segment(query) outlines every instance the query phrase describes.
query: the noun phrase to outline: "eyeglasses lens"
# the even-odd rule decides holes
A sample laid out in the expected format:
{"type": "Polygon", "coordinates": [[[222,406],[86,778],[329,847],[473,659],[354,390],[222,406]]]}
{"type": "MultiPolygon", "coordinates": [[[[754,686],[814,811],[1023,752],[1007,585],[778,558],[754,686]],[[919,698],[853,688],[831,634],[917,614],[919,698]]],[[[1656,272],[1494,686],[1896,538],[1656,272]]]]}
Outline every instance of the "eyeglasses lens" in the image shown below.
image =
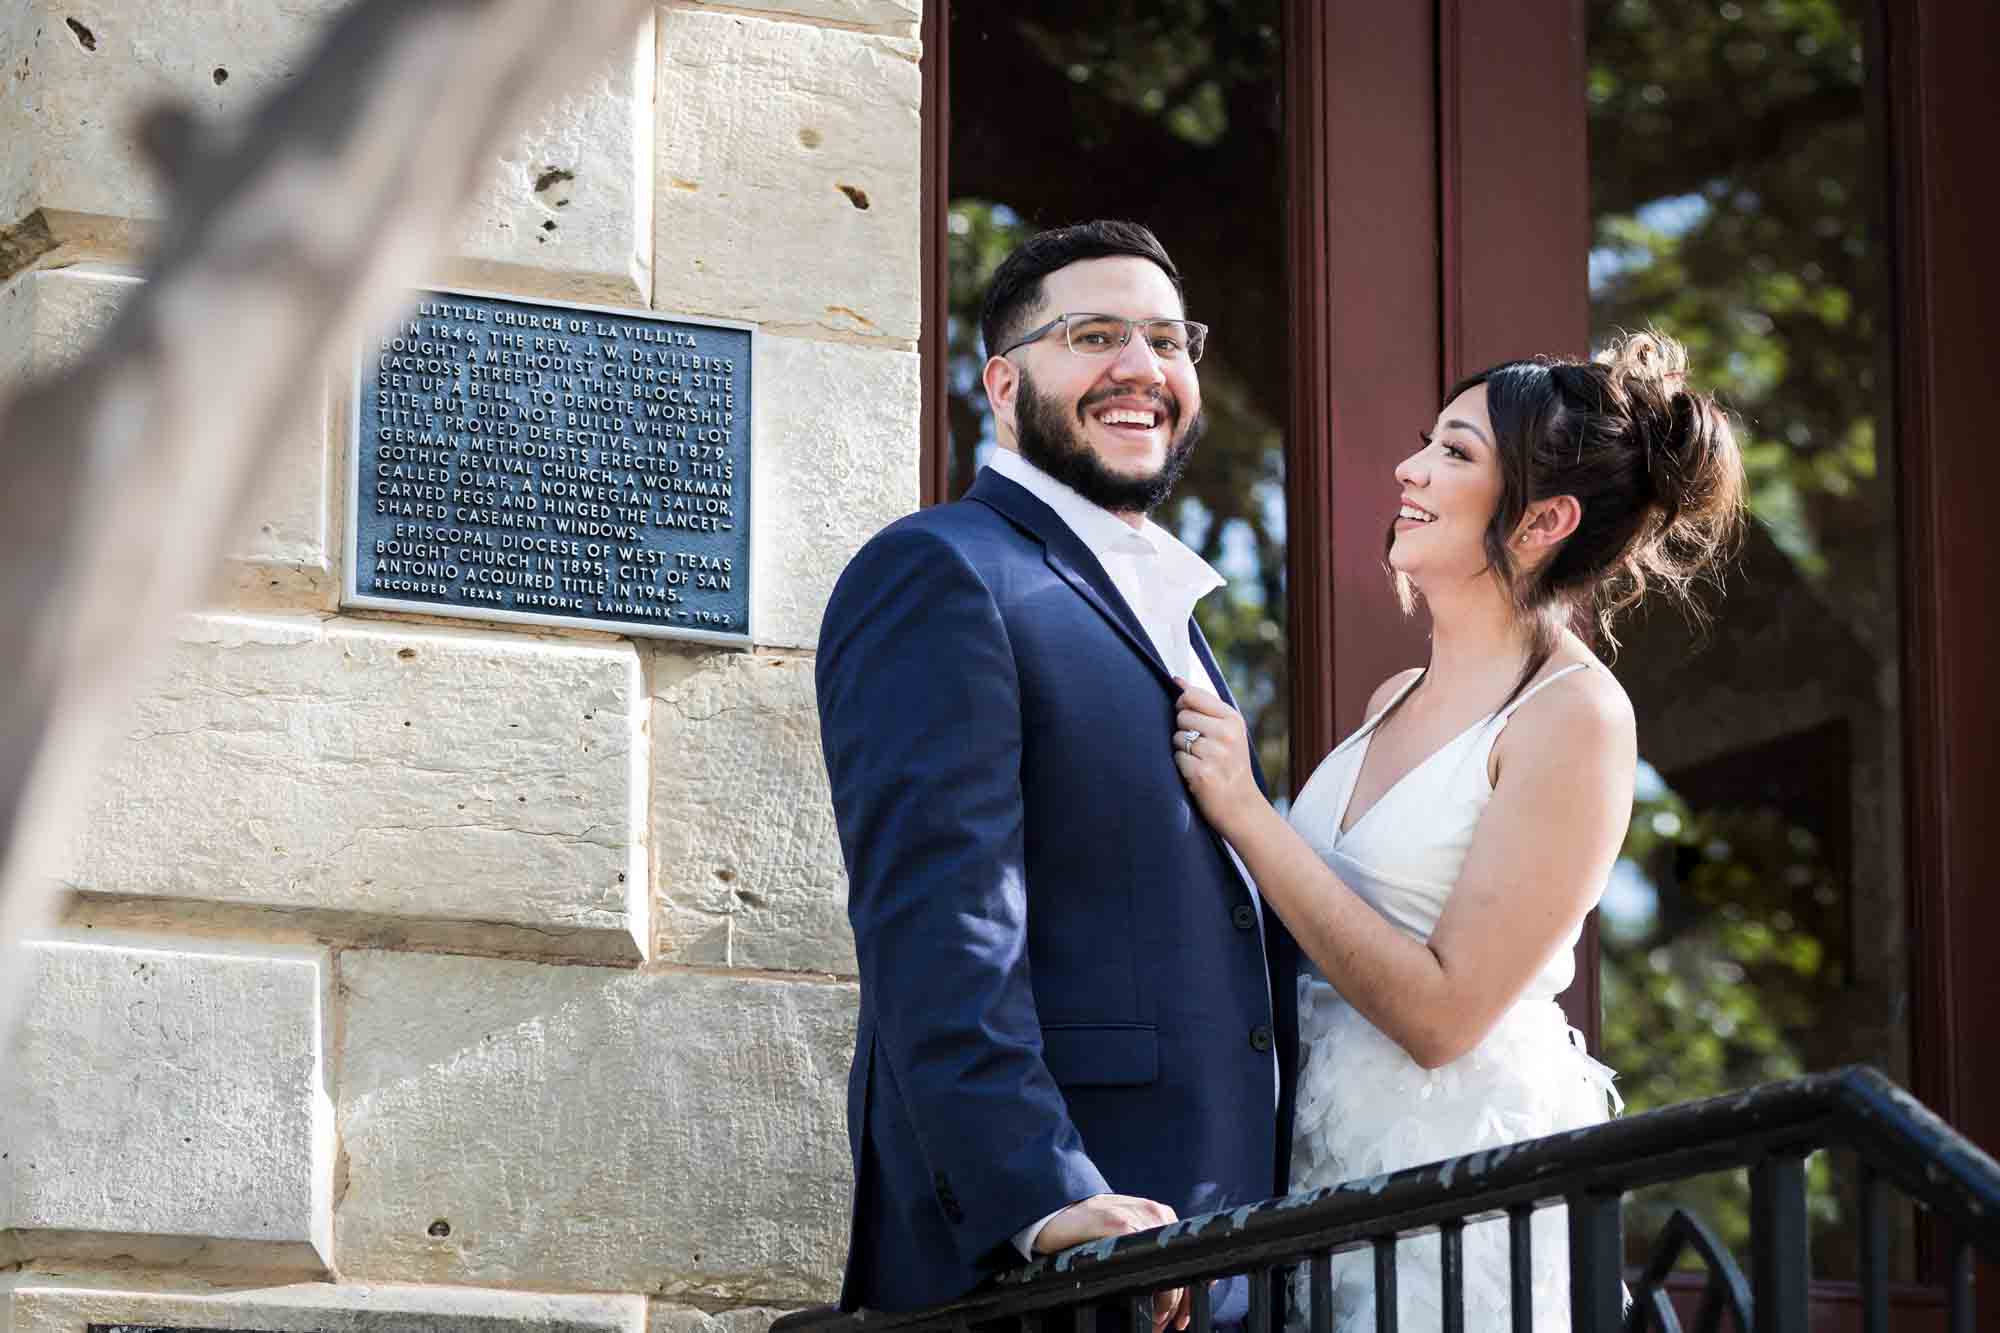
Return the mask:
{"type": "Polygon", "coordinates": [[[1068,320],[1068,345],[1073,353],[1084,356],[1100,356],[1113,354],[1121,350],[1135,327],[1158,358],[1164,361],[1200,361],[1206,332],[1190,322],[1165,319],[1137,323],[1106,316],[1084,316],[1068,320]]]}

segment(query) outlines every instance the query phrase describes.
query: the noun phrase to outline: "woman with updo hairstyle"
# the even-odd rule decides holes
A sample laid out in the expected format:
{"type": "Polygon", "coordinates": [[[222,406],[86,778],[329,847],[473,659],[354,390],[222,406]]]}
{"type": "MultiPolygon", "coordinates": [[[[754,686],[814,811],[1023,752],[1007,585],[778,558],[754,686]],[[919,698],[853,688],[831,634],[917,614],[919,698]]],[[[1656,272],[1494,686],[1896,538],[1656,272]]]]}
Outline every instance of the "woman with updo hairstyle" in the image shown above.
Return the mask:
{"type": "MultiPolygon", "coordinates": [[[[1323,760],[1284,817],[1257,790],[1242,718],[1205,690],[1185,689],[1172,742],[1180,770],[1206,817],[1228,839],[1311,963],[1299,981],[1301,1070],[1290,1189],[1315,1189],[1597,1123],[1621,1108],[1609,1071],[1590,1058],[1556,1002],[1574,979],[1573,948],[1612,871],[1630,819],[1637,756],[1632,705],[1593,647],[1615,649],[1614,622],[1652,593],[1667,596],[1699,621],[1696,583],[1718,579],[1742,532],[1743,467],[1727,413],[1690,385],[1684,349],[1653,332],[1624,337],[1593,362],[1544,358],[1503,363],[1457,384],[1418,449],[1398,466],[1386,560],[1406,610],[1430,616],[1429,662],[1391,677],[1373,693],[1365,723],[1323,760]]],[[[1510,1314],[1507,1225],[1494,1221],[1464,1231],[1465,1328],[1503,1327],[1510,1314]]],[[[1569,1328],[1567,1236],[1561,1208],[1541,1209],[1533,1220],[1533,1328],[1569,1328]]],[[[1439,1327],[1438,1248],[1434,1236],[1398,1245],[1401,1327],[1439,1327]]],[[[1376,1327],[1371,1254],[1335,1255],[1334,1329],[1358,1333],[1376,1327]]]]}

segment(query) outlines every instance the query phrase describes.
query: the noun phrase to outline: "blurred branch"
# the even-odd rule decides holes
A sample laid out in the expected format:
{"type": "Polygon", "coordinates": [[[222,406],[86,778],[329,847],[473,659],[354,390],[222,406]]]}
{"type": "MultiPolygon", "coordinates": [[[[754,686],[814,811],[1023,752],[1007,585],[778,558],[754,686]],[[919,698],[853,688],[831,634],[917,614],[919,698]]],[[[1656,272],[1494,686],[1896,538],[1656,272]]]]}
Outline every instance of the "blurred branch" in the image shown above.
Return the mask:
{"type": "Polygon", "coordinates": [[[0,403],[0,677],[12,685],[0,700],[0,1050],[5,1050],[24,970],[9,958],[23,931],[47,920],[55,901],[54,869],[103,741],[180,615],[207,585],[227,534],[243,517],[272,442],[293,426],[323,374],[335,372],[364,332],[387,319],[423,275],[504,144],[542,101],[579,82],[636,28],[652,0],[360,0],[328,32],[299,75],[228,136],[205,130],[178,108],[153,112],[139,138],[167,179],[168,207],[147,277],[100,342],[69,368],[0,403]]]}

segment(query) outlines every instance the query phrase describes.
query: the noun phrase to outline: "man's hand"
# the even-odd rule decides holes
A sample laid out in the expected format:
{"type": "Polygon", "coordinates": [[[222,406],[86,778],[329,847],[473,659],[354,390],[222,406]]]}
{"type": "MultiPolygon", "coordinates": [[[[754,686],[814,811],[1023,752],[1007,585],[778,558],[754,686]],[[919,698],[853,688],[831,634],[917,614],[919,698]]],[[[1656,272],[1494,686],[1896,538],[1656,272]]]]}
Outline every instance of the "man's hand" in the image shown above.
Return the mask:
{"type": "MultiPolygon", "coordinates": [[[[1104,1193],[1081,1200],[1051,1217],[1033,1242],[1037,1254],[1052,1254],[1090,1241],[1153,1229],[1179,1220],[1173,1207],[1145,1198],[1104,1193]]],[[[1186,1288],[1153,1293],[1153,1325],[1156,1333],[1170,1325],[1177,1330],[1186,1330],[1192,1315],[1186,1288]]]]}

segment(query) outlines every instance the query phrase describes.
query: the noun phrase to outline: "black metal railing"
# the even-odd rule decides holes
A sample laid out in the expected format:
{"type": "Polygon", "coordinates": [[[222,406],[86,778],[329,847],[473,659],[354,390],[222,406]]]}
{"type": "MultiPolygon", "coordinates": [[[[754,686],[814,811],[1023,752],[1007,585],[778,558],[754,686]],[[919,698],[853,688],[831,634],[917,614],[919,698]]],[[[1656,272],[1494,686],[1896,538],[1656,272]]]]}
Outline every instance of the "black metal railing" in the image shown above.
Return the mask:
{"type": "Polygon", "coordinates": [[[1210,1279],[1249,1275],[1248,1333],[1266,1333],[1286,1325],[1318,1333],[1332,1328],[1333,1253],[1373,1247],[1378,1331],[1397,1330],[1396,1247],[1416,1235],[1439,1235],[1445,1333],[1463,1329],[1463,1227],[1487,1219],[1508,1219],[1514,1330],[1530,1329],[1530,1219],[1538,1207],[1567,1205],[1572,1327],[1597,1333],[1680,1329],[1663,1284],[1680,1255],[1692,1248],[1708,1263],[1709,1277],[1696,1327],[1713,1330],[1726,1310],[1744,1333],[1805,1333],[1809,1282],[1806,1161],[1820,1149],[1846,1150],[1855,1159],[1862,1325],[1870,1333],[1889,1329],[1889,1216],[1896,1193],[1931,1212],[1949,1257],[1950,1329],[1972,1329],[1972,1257],[2000,1262],[2000,1165],[1872,1068],[1854,1067],[1628,1117],[1592,1127],[1181,1222],[1149,1232],[1084,1245],[1023,1268],[956,1302],[915,1313],[804,1311],[777,1320],[772,1333],[880,1333],[923,1330],[1092,1333],[1112,1310],[1132,1333],[1149,1333],[1152,1292],[1186,1286],[1194,1304],[1191,1333],[1211,1333],[1210,1279]],[[1625,1285],[1621,1201],[1633,1189],[1747,1167],[1751,1184],[1749,1278],[1696,1219],[1676,1212],[1647,1268],[1625,1285]],[[1289,1297],[1298,1265],[1305,1267],[1304,1298],[1289,1297]]]}

